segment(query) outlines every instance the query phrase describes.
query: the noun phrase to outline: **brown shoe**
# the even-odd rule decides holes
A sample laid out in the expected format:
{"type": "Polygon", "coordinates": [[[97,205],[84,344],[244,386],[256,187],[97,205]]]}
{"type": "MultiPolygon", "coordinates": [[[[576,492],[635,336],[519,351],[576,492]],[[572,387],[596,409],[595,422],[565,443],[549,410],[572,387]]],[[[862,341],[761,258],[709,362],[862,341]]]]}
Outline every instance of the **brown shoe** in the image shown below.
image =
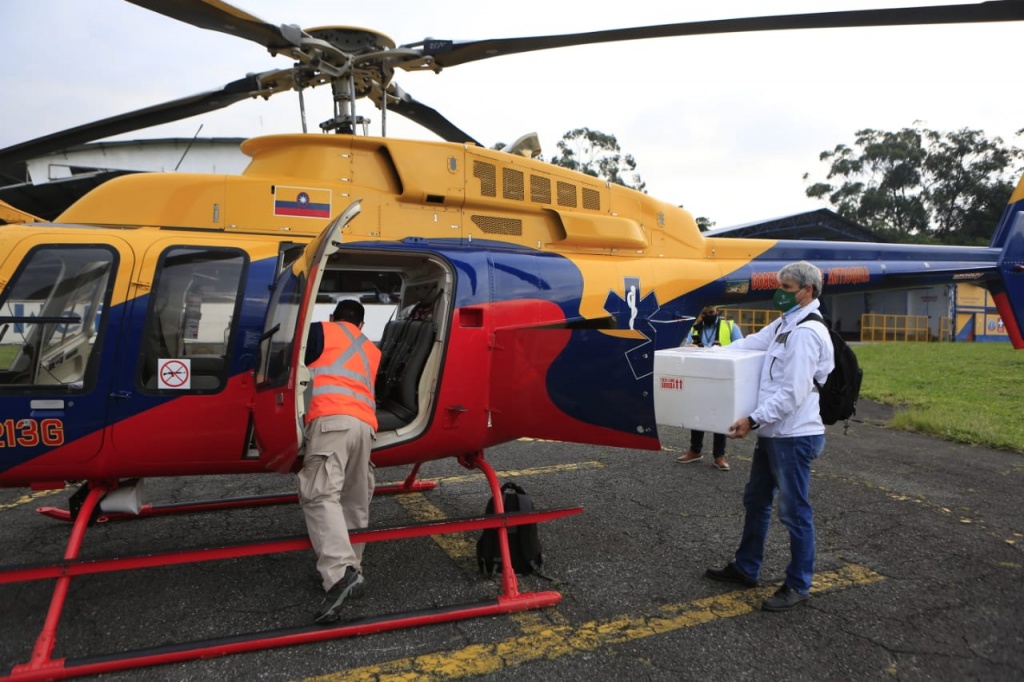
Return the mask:
{"type": "Polygon", "coordinates": [[[721,471],[729,471],[730,467],[724,456],[714,458],[714,467],[721,471]]]}
{"type": "Polygon", "coordinates": [[[702,454],[691,450],[685,454],[675,459],[680,463],[690,463],[698,461],[702,459],[702,454]]]}

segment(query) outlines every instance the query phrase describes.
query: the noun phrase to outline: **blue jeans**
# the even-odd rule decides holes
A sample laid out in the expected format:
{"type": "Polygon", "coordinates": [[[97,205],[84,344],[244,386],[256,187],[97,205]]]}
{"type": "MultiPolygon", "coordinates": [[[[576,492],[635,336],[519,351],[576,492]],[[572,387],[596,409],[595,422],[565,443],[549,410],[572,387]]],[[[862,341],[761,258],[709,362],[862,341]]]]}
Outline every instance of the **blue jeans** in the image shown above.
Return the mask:
{"type": "Polygon", "coordinates": [[[757,438],[750,474],[744,493],[745,519],[740,545],[735,555],[734,564],[739,571],[754,579],[758,578],[763,562],[765,544],[771,520],[773,501],[777,490],[779,495],[779,518],[789,531],[791,560],[787,568],[785,583],[805,596],[810,590],[814,567],[815,545],[813,514],[808,494],[812,461],[820,455],[825,443],[825,435],[778,438],[757,438]]]}

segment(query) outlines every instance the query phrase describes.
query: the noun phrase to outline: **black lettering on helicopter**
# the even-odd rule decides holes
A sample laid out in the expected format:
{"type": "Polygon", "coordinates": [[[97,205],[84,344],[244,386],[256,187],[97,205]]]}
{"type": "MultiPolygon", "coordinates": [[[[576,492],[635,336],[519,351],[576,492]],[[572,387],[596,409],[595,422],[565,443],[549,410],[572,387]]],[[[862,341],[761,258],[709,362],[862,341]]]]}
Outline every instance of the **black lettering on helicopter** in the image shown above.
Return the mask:
{"type": "Polygon", "coordinates": [[[44,419],[38,422],[34,419],[25,418],[19,420],[7,419],[0,422],[0,448],[27,447],[35,447],[41,444],[50,447],[56,447],[64,444],[64,425],[61,419],[44,419]]]}

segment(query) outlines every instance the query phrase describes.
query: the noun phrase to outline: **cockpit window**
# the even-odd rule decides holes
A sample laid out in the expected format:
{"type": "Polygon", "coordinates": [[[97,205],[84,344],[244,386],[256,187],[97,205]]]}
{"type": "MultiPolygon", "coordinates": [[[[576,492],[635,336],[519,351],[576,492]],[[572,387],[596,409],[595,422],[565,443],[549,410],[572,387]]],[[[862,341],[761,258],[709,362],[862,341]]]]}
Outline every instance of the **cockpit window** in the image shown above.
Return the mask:
{"type": "Polygon", "coordinates": [[[297,274],[292,267],[288,266],[282,269],[272,293],[264,330],[260,343],[260,362],[257,368],[256,383],[263,387],[282,386],[288,381],[294,347],[296,327],[300,306],[306,286],[306,277],[304,273],[297,274]]]}
{"type": "Polygon", "coordinates": [[[247,260],[245,254],[234,249],[188,247],[172,247],[162,255],[149,304],[138,369],[139,385],[145,391],[173,390],[219,391],[226,381],[232,337],[237,325],[238,309],[241,302],[241,284],[247,260]]]}
{"type": "Polygon", "coordinates": [[[116,253],[106,247],[58,246],[39,247],[30,252],[9,284],[0,295],[0,390],[35,386],[64,387],[69,391],[87,390],[95,380],[101,343],[97,343],[104,326],[103,310],[109,303],[116,260],[116,253]]]}

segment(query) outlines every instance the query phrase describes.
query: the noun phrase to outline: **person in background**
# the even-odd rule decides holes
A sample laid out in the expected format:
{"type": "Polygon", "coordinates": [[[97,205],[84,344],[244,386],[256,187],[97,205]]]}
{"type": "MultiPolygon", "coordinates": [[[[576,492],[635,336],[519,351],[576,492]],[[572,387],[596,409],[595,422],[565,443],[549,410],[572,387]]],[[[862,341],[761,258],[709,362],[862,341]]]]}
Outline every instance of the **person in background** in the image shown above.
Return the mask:
{"type": "MultiPolygon", "coordinates": [[[[725,346],[743,338],[743,333],[736,323],[721,316],[719,308],[715,305],[709,305],[702,310],[700,320],[694,324],[686,344],[702,347],[725,346]]],[[[705,431],[691,430],[691,439],[689,451],[675,460],[686,465],[701,460],[705,431]]],[[[712,451],[714,462],[713,466],[721,471],[728,471],[730,467],[725,457],[726,435],[715,433],[713,437],[712,451]]]]}
{"type": "Polygon", "coordinates": [[[755,588],[761,571],[774,500],[778,493],[778,517],[789,532],[791,556],[783,585],[761,605],[767,611],[787,611],[808,599],[814,570],[815,544],[812,506],[809,497],[811,465],[825,446],[825,429],[819,413],[818,385],[823,384],[834,367],[834,351],[826,325],[812,320],[799,324],[819,309],[823,275],[815,265],[802,261],[786,265],[777,274],[779,284],[772,303],[783,315],[763,329],[733,344],[739,348],[767,351],[761,373],[756,406],[750,416],[738,419],[729,429],[729,438],[741,438],[757,430],[757,436],[749,478],[744,493],[745,519],[741,539],[733,560],[722,569],[708,568],[704,574],[711,579],[755,588]]]}
{"type": "Polygon", "coordinates": [[[362,544],[352,545],[347,528],[366,528],[369,520],[369,507],[375,484],[370,448],[377,428],[374,385],[381,358],[380,350],[362,334],[365,310],[359,302],[344,300],[338,303],[329,322],[312,324],[304,358],[312,376],[312,395],[306,416],[304,465],[298,475],[299,498],[326,595],[315,616],[317,624],[337,621],[344,600],[365,588],[365,580],[361,572],[362,544]]]}

